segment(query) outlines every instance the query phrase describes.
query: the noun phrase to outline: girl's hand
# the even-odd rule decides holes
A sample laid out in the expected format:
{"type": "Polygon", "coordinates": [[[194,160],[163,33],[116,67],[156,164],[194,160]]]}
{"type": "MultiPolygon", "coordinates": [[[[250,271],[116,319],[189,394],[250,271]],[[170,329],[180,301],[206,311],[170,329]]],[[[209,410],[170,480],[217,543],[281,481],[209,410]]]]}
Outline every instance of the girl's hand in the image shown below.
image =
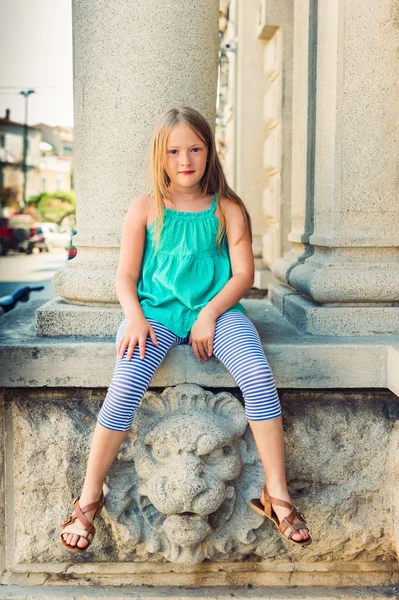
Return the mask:
{"type": "Polygon", "coordinates": [[[145,355],[145,349],[147,336],[149,334],[152,341],[156,346],[158,343],[154,329],[148,321],[144,318],[136,318],[128,322],[125,332],[121,339],[119,341],[117,347],[117,355],[122,359],[124,355],[126,348],[128,348],[128,352],[125,360],[131,360],[136,345],[139,344],[140,359],[144,359],[145,355]]]}
{"type": "Polygon", "coordinates": [[[194,355],[199,362],[201,355],[205,360],[213,354],[213,343],[216,324],[216,320],[211,318],[203,313],[200,313],[192,327],[188,344],[192,346],[194,355]]]}

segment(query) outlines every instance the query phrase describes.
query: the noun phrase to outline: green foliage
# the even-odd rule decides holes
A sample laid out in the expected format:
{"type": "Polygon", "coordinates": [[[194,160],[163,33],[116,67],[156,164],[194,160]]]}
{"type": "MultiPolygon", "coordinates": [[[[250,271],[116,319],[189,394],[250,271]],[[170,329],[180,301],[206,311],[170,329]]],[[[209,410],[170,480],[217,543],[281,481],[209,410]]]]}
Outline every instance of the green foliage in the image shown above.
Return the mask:
{"type": "Polygon", "coordinates": [[[44,192],[38,195],[30,197],[26,205],[35,209],[39,213],[41,221],[48,222],[60,223],[65,216],[76,213],[76,196],[74,191],[68,192],[58,191],[60,192],[48,193],[44,192]]]}

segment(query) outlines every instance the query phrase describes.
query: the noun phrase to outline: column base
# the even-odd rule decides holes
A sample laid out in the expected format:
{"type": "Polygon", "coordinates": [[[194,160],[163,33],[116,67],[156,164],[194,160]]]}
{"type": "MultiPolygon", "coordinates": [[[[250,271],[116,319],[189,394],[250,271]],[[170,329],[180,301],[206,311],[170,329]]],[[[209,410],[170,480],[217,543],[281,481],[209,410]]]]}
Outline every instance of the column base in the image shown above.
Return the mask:
{"type": "Polygon", "coordinates": [[[113,307],[105,306],[91,306],[72,304],[59,297],[56,297],[38,308],[35,312],[35,331],[37,336],[99,336],[103,337],[112,336],[114,337],[120,324],[124,318],[124,314],[122,309],[118,304],[113,307]]]}
{"type": "Polygon", "coordinates": [[[342,305],[338,306],[324,305],[319,304],[286,285],[280,284],[270,284],[268,288],[268,298],[272,305],[278,309],[281,314],[300,330],[309,335],[340,336],[399,335],[399,307],[391,306],[348,306],[342,305]]]}
{"type": "Polygon", "coordinates": [[[275,283],[278,284],[278,279],[274,275],[270,269],[266,268],[258,268],[257,269],[255,265],[254,287],[261,289],[267,290],[268,286],[275,283]]]}

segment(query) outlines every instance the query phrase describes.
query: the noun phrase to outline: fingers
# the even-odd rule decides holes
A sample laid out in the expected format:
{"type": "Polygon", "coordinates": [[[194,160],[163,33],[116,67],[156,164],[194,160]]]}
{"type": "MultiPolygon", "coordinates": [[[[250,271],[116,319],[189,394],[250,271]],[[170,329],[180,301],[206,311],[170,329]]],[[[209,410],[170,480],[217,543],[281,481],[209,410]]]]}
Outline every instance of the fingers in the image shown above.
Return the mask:
{"type": "Polygon", "coordinates": [[[200,353],[201,357],[205,360],[207,359],[207,350],[206,352],[207,343],[205,342],[199,342],[197,345],[199,353],[200,353]]]}
{"type": "Polygon", "coordinates": [[[213,345],[211,341],[207,340],[201,341],[192,341],[193,352],[197,360],[200,361],[200,356],[205,360],[212,355],[213,351],[213,345]]]}
{"type": "Polygon", "coordinates": [[[192,341],[192,346],[193,352],[195,356],[196,360],[200,361],[200,355],[198,350],[197,343],[194,341],[192,341]]]}
{"type": "Polygon", "coordinates": [[[158,342],[156,336],[155,331],[151,325],[149,329],[149,334],[152,341],[155,345],[158,345],[158,342]]]}
{"type": "MultiPolygon", "coordinates": [[[[126,360],[131,360],[131,358],[134,352],[134,350],[139,340],[134,338],[130,340],[130,343],[128,338],[124,336],[121,340],[117,351],[118,355],[120,359],[124,359],[123,358],[127,348],[128,350],[126,357],[126,360]]],[[[140,346],[140,352],[142,348],[140,346]]]]}
{"type": "Polygon", "coordinates": [[[133,339],[128,345],[128,352],[126,358],[127,361],[130,361],[132,356],[134,352],[134,350],[137,344],[137,340],[133,341],[133,339]]]}
{"type": "Polygon", "coordinates": [[[122,359],[124,355],[127,345],[128,347],[127,340],[123,337],[120,341],[118,347],[118,355],[120,359],[122,359]]]}
{"type": "Polygon", "coordinates": [[[132,337],[129,343],[129,336],[124,335],[118,343],[117,348],[117,353],[120,359],[122,359],[127,349],[129,350],[126,356],[126,360],[130,361],[134,353],[135,347],[138,345],[140,359],[144,360],[145,356],[146,342],[148,335],[149,335],[154,345],[158,346],[158,342],[155,331],[150,325],[149,329],[148,334],[144,335],[145,334],[140,335],[137,337],[132,337]]]}

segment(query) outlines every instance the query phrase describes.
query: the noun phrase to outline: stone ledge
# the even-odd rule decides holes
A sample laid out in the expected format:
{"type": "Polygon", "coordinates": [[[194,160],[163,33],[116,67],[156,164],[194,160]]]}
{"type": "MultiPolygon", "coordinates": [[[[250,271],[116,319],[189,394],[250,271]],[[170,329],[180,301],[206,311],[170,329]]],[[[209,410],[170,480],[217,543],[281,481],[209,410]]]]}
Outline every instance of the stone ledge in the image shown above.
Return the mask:
{"type": "Polygon", "coordinates": [[[334,587],[303,587],[299,589],[294,586],[287,588],[264,587],[260,588],[239,586],[219,588],[214,588],[159,587],[155,589],[147,586],[108,587],[85,587],[77,592],[76,586],[51,586],[24,587],[20,586],[6,586],[0,593],[0,598],[10,598],[14,600],[34,600],[42,598],[50,598],[54,600],[85,600],[89,598],[96,600],[107,598],[114,600],[120,600],[124,598],[131,598],[157,600],[168,598],[178,598],[178,600],[229,600],[233,597],[237,600],[249,599],[260,600],[328,600],[379,600],[383,598],[397,598],[397,590],[396,586],[334,587]]]}
{"type": "MultiPolygon", "coordinates": [[[[268,301],[243,299],[243,304],[259,332],[266,355],[269,361],[279,388],[315,389],[342,388],[387,388],[399,395],[399,336],[309,336],[295,328],[268,301]]],[[[48,300],[36,300],[21,306],[0,318],[0,387],[108,387],[113,374],[116,354],[115,337],[75,336],[40,337],[35,334],[35,310],[48,300]]],[[[201,386],[219,388],[235,388],[237,384],[224,366],[214,357],[208,360],[206,368],[195,360],[191,347],[186,345],[171,349],[152,380],[150,387],[163,387],[185,383],[196,383],[201,386]]]]}

